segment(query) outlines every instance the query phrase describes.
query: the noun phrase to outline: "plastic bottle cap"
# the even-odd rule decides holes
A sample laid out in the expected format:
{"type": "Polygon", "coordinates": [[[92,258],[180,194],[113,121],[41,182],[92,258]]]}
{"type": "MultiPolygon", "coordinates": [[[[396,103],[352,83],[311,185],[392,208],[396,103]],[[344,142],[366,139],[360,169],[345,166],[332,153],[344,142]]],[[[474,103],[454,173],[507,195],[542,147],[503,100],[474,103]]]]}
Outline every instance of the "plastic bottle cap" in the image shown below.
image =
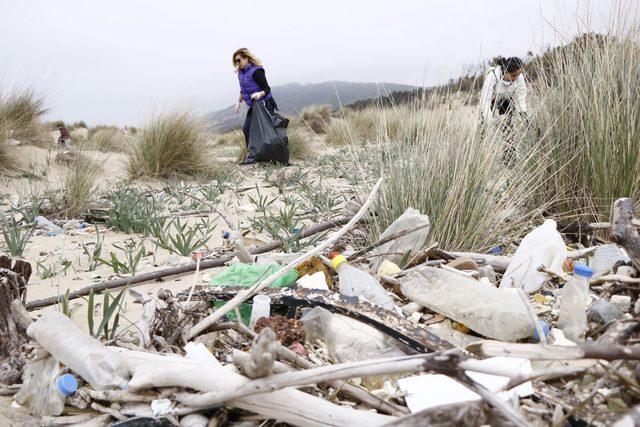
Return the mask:
{"type": "MultiPolygon", "coordinates": [[[[541,319],[540,324],[543,333],[545,337],[549,334],[550,329],[550,325],[546,322],[542,320],[541,319]]],[[[533,330],[532,338],[537,341],[540,341],[540,337],[539,337],[537,328],[535,326],[533,330]]]]}
{"type": "Polygon", "coordinates": [[[502,253],[502,249],[498,246],[492,247],[489,251],[490,254],[498,254],[502,253]]]}
{"type": "Polygon", "coordinates": [[[78,387],[78,383],[76,379],[73,375],[69,374],[64,375],[60,376],[56,379],[56,385],[59,392],[66,396],[69,396],[75,393],[78,387]]]}
{"type": "Polygon", "coordinates": [[[222,235],[222,236],[224,239],[228,239],[230,235],[231,234],[227,231],[224,231],[222,235]]]}
{"type": "Polygon", "coordinates": [[[574,263],[574,270],[573,270],[575,274],[588,278],[590,278],[594,273],[593,269],[584,264],[578,263],[574,263]]]}
{"type": "Polygon", "coordinates": [[[334,257],[333,257],[331,261],[333,269],[335,270],[341,263],[346,262],[346,257],[343,255],[338,255],[334,257]]]}

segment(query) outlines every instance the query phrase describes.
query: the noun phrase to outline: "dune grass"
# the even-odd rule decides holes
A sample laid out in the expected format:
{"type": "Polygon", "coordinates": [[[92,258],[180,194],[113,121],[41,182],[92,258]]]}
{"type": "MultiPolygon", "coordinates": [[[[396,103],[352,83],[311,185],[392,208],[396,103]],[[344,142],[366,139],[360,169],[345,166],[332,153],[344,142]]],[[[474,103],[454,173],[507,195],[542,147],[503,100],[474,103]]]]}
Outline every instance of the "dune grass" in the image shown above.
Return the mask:
{"type": "Polygon", "coordinates": [[[312,149],[311,142],[313,136],[305,126],[300,124],[289,125],[287,131],[288,141],[290,153],[290,157],[293,159],[304,160],[309,158],[314,154],[312,149]]]}
{"type": "MultiPolygon", "coordinates": [[[[529,153],[521,153],[516,162],[508,168],[503,162],[504,140],[501,132],[494,128],[481,133],[473,108],[466,107],[462,101],[454,109],[441,105],[440,101],[420,102],[391,111],[386,108],[378,110],[373,143],[363,148],[352,144],[351,157],[370,180],[384,175],[385,182],[375,206],[375,219],[370,226],[373,237],[377,236],[410,206],[429,216],[431,223],[429,242],[438,242],[441,247],[451,250],[484,250],[501,241],[504,237],[521,235],[536,217],[540,215],[543,207],[532,203],[535,191],[543,180],[539,171],[531,166],[531,157],[543,155],[531,143],[529,153]]],[[[370,121],[374,114],[370,110],[362,112],[369,117],[360,121],[370,121]]],[[[523,129],[520,133],[524,139],[528,133],[523,129]]]]}
{"type": "Polygon", "coordinates": [[[46,114],[47,110],[44,98],[37,95],[35,89],[27,87],[23,89],[14,89],[8,93],[4,93],[0,95],[0,120],[3,120],[8,130],[8,137],[14,139],[18,140],[25,144],[35,145],[44,147],[48,147],[52,144],[53,140],[50,134],[50,129],[41,122],[42,117],[46,114]]]}
{"type": "Polygon", "coordinates": [[[107,152],[111,151],[114,152],[124,152],[127,148],[125,133],[120,129],[116,127],[105,127],[92,132],[89,142],[91,146],[100,151],[107,152]]]}
{"type": "Polygon", "coordinates": [[[540,202],[554,201],[552,209],[570,220],[578,219],[583,222],[610,220],[610,208],[613,201],[620,197],[634,197],[637,201],[640,196],[640,96],[638,89],[640,85],[640,51],[638,47],[639,33],[636,27],[618,36],[585,35],[576,40],[569,46],[551,53],[535,89],[540,93],[540,111],[538,123],[546,133],[544,141],[549,161],[538,166],[545,169],[550,179],[538,195],[540,202]]]}
{"type": "Polygon", "coordinates": [[[197,176],[206,176],[215,174],[216,169],[207,145],[207,137],[202,119],[196,118],[189,110],[173,110],[155,115],[136,135],[136,139],[128,156],[126,165],[128,173],[132,177],[145,176],[155,178],[167,178],[174,175],[197,176]]]}
{"type": "Polygon", "coordinates": [[[317,134],[325,134],[331,121],[333,110],[331,106],[327,104],[321,104],[319,105],[314,105],[306,107],[300,112],[300,121],[312,131],[317,134]]]}

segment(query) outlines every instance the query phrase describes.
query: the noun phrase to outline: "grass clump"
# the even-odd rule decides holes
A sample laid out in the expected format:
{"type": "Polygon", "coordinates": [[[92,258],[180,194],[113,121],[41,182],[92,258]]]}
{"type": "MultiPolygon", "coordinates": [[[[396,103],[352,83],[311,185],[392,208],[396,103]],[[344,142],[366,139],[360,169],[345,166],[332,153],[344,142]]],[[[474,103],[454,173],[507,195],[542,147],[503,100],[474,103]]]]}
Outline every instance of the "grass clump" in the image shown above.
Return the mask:
{"type": "Polygon", "coordinates": [[[84,212],[88,207],[96,190],[96,181],[101,168],[89,157],[84,155],[78,155],[65,174],[64,177],[62,190],[64,211],[72,215],[84,212]]]}
{"type": "Polygon", "coordinates": [[[118,152],[122,152],[126,150],[126,137],[123,131],[115,127],[105,127],[92,132],[90,143],[96,149],[100,151],[107,152],[111,151],[118,152]]]}
{"type": "MultiPolygon", "coordinates": [[[[460,120],[464,115],[463,105],[450,109],[420,102],[406,108],[403,118],[392,125],[396,128],[390,136],[388,127],[379,126],[375,138],[378,144],[354,151],[354,161],[359,162],[363,171],[374,177],[385,176],[385,182],[375,206],[375,221],[371,226],[372,235],[377,236],[409,207],[417,209],[430,218],[431,226],[429,240],[449,250],[484,250],[497,243],[502,237],[521,234],[541,209],[531,204],[533,193],[540,181],[538,170],[529,166],[529,157],[540,154],[536,150],[518,159],[517,164],[507,167],[501,162],[505,143],[499,130],[491,130],[481,137],[476,120],[460,120]]],[[[379,121],[385,120],[386,110],[379,110],[379,121]]]]}
{"type": "Polygon", "coordinates": [[[181,110],[160,113],[154,117],[137,134],[126,164],[128,172],[131,177],[147,176],[154,178],[167,178],[173,175],[198,176],[215,174],[215,169],[209,159],[206,135],[204,124],[189,111],[181,110]]]}
{"type": "Polygon", "coordinates": [[[640,85],[640,51],[638,47],[638,27],[618,37],[589,34],[581,36],[570,44],[548,54],[536,89],[541,95],[539,124],[545,132],[544,142],[549,161],[538,166],[545,169],[550,179],[539,194],[541,201],[555,200],[551,207],[559,214],[586,222],[595,221],[609,221],[611,202],[620,197],[640,198],[640,155],[638,143],[640,136],[640,94],[637,89],[640,85]]]}
{"type": "Polygon", "coordinates": [[[327,104],[323,104],[319,105],[314,105],[306,107],[300,112],[300,117],[301,121],[315,133],[318,134],[322,134],[326,133],[330,122],[333,111],[331,106],[327,104]]]}
{"type": "Polygon", "coordinates": [[[297,125],[288,127],[287,134],[290,153],[290,157],[294,159],[304,160],[312,156],[313,152],[311,144],[312,135],[304,128],[297,125]]]}
{"type": "Polygon", "coordinates": [[[33,88],[27,88],[25,89],[15,89],[9,93],[0,95],[0,121],[4,122],[8,138],[15,139],[20,141],[25,144],[47,147],[51,145],[53,140],[50,134],[50,130],[41,122],[42,117],[47,113],[44,98],[38,96],[33,88]]]}

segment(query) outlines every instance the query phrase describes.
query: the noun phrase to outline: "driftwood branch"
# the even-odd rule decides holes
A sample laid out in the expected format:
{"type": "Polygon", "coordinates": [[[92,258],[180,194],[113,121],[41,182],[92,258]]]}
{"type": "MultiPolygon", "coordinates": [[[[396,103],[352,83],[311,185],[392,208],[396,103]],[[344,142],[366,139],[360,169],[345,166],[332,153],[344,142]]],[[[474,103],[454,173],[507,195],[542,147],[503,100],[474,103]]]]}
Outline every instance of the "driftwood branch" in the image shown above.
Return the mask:
{"type": "Polygon", "coordinates": [[[640,236],[636,227],[633,222],[635,214],[634,200],[627,198],[622,198],[614,201],[612,212],[612,221],[611,234],[612,240],[625,248],[630,257],[635,268],[640,270],[640,236]]]}
{"type": "Polygon", "coordinates": [[[216,406],[224,402],[255,394],[277,391],[287,387],[294,387],[356,377],[391,375],[426,371],[447,372],[457,369],[460,352],[451,351],[447,353],[437,353],[355,362],[324,366],[306,370],[289,372],[258,379],[244,383],[237,388],[197,395],[182,393],[177,396],[182,403],[195,407],[209,407],[216,406]]]}
{"type": "Polygon", "coordinates": [[[298,257],[292,262],[285,267],[260,282],[255,284],[249,288],[241,291],[235,297],[213,313],[202,320],[189,330],[186,338],[191,339],[219,320],[257,292],[265,288],[274,281],[285,275],[290,271],[306,260],[320,253],[325,249],[329,247],[342,236],[345,234],[363,217],[367,210],[373,203],[382,184],[382,179],[381,177],[375,185],[368,198],[359,211],[352,219],[339,230],[333,234],[321,244],[298,257]]]}
{"type": "Polygon", "coordinates": [[[262,330],[259,335],[255,338],[250,351],[250,357],[242,366],[243,372],[250,378],[258,378],[270,375],[273,371],[273,367],[279,345],[276,339],[276,336],[272,329],[267,327],[262,330]]]}
{"type": "Polygon", "coordinates": [[[485,356],[493,356],[516,357],[528,358],[534,360],[565,360],[588,359],[619,360],[640,360],[640,346],[603,345],[594,343],[584,343],[575,347],[561,346],[544,346],[536,344],[521,344],[487,341],[471,344],[467,349],[473,351],[478,351],[485,356]]]}

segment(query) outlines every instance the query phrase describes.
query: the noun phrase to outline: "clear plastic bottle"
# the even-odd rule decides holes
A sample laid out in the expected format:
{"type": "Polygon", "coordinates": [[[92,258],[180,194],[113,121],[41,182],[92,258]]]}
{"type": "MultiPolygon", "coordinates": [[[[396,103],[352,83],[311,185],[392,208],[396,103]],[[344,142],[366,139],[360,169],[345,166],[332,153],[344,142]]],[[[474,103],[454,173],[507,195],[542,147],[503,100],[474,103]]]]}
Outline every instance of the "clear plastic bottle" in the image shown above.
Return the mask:
{"type": "Polygon", "coordinates": [[[559,300],[559,317],[557,326],[561,329],[566,337],[573,342],[578,342],[583,341],[587,328],[587,300],[589,289],[589,279],[593,274],[593,270],[584,264],[574,264],[574,274],[568,282],[562,288],[559,300]]]}
{"type": "Polygon", "coordinates": [[[340,294],[348,296],[354,296],[363,298],[388,310],[397,311],[396,305],[376,278],[370,274],[364,271],[352,266],[348,263],[343,255],[337,255],[332,258],[332,266],[338,272],[339,278],[340,294]]]}
{"type": "Polygon", "coordinates": [[[28,335],[38,341],[38,343],[54,357],[85,380],[96,390],[102,390],[126,387],[128,382],[128,371],[126,363],[122,357],[88,334],[65,315],[57,311],[44,312],[41,318],[28,327],[28,335]]]}

